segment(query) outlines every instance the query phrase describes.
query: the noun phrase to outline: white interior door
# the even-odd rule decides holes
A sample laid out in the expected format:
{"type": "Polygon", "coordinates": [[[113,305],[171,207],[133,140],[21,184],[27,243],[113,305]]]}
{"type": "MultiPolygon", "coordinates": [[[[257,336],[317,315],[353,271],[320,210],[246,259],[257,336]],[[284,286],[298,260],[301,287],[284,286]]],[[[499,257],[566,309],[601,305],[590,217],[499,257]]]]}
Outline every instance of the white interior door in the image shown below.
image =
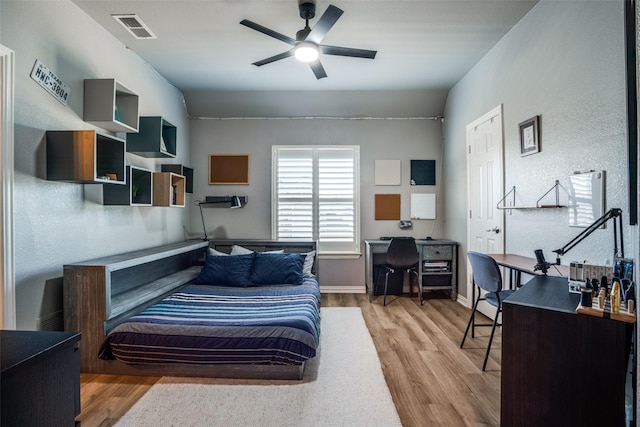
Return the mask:
{"type": "MultiPolygon", "coordinates": [[[[468,201],[469,213],[467,246],[468,250],[484,253],[504,253],[504,211],[498,209],[497,205],[504,195],[503,166],[503,143],[502,106],[499,106],[468,125],[466,129],[467,139],[467,151],[468,201]]],[[[467,295],[471,304],[473,295],[472,272],[469,264],[467,271],[467,295]]],[[[491,318],[495,315],[495,309],[483,301],[479,306],[480,311],[491,318]]]]}

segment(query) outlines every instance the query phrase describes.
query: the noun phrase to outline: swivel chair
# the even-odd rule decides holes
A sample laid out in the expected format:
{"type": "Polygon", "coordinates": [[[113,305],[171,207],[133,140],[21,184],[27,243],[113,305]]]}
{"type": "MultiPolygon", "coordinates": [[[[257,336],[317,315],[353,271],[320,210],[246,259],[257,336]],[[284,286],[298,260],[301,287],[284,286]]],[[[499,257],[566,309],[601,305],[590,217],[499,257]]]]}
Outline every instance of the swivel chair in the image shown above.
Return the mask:
{"type": "Polygon", "coordinates": [[[486,366],[496,326],[502,326],[498,322],[498,318],[502,310],[502,301],[512,294],[515,290],[502,290],[502,276],[498,265],[495,260],[488,255],[468,250],[467,255],[471,264],[473,275],[473,283],[478,287],[477,292],[477,297],[474,303],[470,318],[465,331],[460,347],[463,348],[464,343],[470,328],[472,329],[472,338],[475,338],[475,327],[488,326],[492,327],[490,336],[484,360],[482,370],[485,371],[486,366]],[[496,308],[496,313],[492,324],[475,324],[475,314],[478,304],[482,299],[496,308]],[[481,294],[484,289],[484,295],[481,294]]]}
{"type": "Polygon", "coordinates": [[[422,295],[422,285],[417,268],[417,264],[420,259],[414,237],[393,237],[387,250],[386,257],[386,269],[383,305],[386,306],[386,299],[388,287],[388,279],[390,273],[395,273],[395,269],[409,272],[409,280],[411,280],[411,273],[415,274],[417,280],[419,285],[419,296],[421,305],[423,304],[422,295]]]}

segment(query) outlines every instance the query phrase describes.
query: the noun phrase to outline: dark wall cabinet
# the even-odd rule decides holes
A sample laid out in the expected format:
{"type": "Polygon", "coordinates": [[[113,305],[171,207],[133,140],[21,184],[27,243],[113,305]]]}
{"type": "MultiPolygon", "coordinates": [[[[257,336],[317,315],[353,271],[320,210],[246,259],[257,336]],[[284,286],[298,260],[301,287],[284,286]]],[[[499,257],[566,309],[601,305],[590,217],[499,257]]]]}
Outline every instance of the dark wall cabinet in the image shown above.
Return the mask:
{"type": "Polygon", "coordinates": [[[32,331],[14,331],[0,330],[1,400],[0,425],[5,426],[36,427],[42,426],[55,427],[69,427],[77,424],[75,418],[80,412],[80,353],[77,347],[80,340],[80,334],[72,332],[32,331]]]}

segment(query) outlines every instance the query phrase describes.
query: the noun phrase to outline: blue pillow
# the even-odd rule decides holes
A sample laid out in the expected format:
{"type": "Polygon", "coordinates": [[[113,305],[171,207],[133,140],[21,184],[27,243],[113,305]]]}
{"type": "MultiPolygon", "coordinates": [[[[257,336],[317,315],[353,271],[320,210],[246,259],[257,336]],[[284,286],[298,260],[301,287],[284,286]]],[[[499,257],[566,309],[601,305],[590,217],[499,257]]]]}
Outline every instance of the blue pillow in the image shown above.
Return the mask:
{"type": "Polygon", "coordinates": [[[236,286],[245,287],[251,284],[249,280],[253,264],[254,254],[249,254],[233,256],[225,256],[207,255],[205,264],[199,275],[195,280],[195,284],[202,285],[236,286]]]}
{"type": "Polygon", "coordinates": [[[266,252],[255,254],[253,269],[250,279],[250,282],[255,285],[289,284],[294,285],[300,285],[303,279],[302,270],[305,259],[305,254],[295,253],[275,253],[266,252]]]}

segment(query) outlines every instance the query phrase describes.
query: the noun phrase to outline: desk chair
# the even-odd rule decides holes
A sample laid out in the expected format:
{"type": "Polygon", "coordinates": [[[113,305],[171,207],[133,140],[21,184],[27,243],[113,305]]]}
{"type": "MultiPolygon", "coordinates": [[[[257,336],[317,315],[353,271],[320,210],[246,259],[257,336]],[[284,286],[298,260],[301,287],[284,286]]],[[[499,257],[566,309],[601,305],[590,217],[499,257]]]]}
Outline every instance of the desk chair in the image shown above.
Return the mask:
{"type": "Polygon", "coordinates": [[[488,255],[472,251],[468,251],[467,255],[471,264],[473,275],[473,282],[478,288],[477,297],[474,303],[470,318],[460,346],[462,349],[470,327],[472,328],[472,338],[475,338],[475,327],[492,326],[491,333],[484,360],[482,370],[485,371],[488,358],[496,326],[502,326],[497,322],[499,314],[502,312],[502,301],[512,294],[515,290],[502,290],[502,276],[498,265],[495,260],[488,255]],[[478,302],[483,300],[497,308],[496,313],[492,324],[475,324],[475,314],[478,302]],[[486,292],[482,296],[482,290],[486,292]]]}
{"type": "Polygon", "coordinates": [[[386,269],[383,306],[386,305],[386,300],[388,285],[388,278],[390,273],[395,273],[396,269],[408,272],[411,281],[411,273],[415,274],[419,285],[419,297],[421,305],[423,304],[422,293],[422,286],[417,269],[417,264],[420,259],[414,237],[393,237],[386,252],[386,269]]]}

